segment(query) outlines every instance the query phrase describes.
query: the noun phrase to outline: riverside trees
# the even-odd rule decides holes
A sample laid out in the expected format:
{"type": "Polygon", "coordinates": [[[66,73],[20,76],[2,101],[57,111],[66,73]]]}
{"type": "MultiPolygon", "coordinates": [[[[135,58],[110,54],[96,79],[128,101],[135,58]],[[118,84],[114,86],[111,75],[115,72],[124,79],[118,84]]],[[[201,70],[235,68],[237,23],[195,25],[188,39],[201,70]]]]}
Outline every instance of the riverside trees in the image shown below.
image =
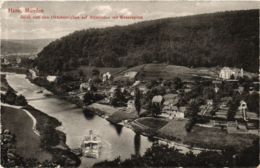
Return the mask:
{"type": "Polygon", "coordinates": [[[23,106],[27,105],[27,102],[24,96],[22,95],[18,95],[18,97],[12,89],[8,89],[6,93],[7,94],[1,94],[1,101],[5,103],[7,103],[12,105],[23,106]]]}
{"type": "Polygon", "coordinates": [[[138,116],[140,115],[141,107],[141,94],[139,89],[137,88],[135,88],[135,95],[134,102],[135,106],[138,116]]]}
{"type": "Polygon", "coordinates": [[[251,146],[243,150],[238,152],[232,148],[225,148],[222,152],[210,151],[203,151],[197,155],[190,152],[185,154],[181,153],[176,149],[172,147],[165,145],[154,143],[151,148],[147,149],[147,150],[143,156],[134,155],[129,159],[122,161],[119,157],[111,161],[103,161],[94,165],[94,167],[191,167],[189,166],[196,167],[223,167],[248,166],[253,167],[258,165],[259,145],[257,139],[251,146]]]}

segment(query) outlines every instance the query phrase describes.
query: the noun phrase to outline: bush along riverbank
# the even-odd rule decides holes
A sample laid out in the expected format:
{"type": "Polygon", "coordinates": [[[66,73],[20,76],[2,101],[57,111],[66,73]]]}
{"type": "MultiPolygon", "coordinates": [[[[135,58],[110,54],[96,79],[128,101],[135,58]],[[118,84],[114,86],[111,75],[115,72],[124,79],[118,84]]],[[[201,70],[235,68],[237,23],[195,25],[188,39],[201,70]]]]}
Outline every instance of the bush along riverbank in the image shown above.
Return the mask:
{"type": "Polygon", "coordinates": [[[36,120],[36,128],[40,135],[40,145],[42,149],[52,154],[52,158],[51,162],[52,162],[58,165],[66,167],[76,167],[80,165],[80,160],[75,154],[71,152],[69,148],[66,144],[66,135],[62,132],[56,129],[57,127],[61,125],[61,123],[56,119],[40,111],[29,105],[28,104],[25,98],[21,95],[17,96],[15,92],[8,84],[6,80],[1,80],[4,81],[6,86],[8,86],[8,90],[5,94],[1,94],[1,101],[8,104],[22,106],[22,109],[27,110],[36,120]]]}
{"type": "Polygon", "coordinates": [[[77,105],[79,107],[83,107],[84,104],[82,100],[81,100],[76,96],[69,96],[68,94],[68,90],[72,90],[73,89],[69,86],[65,86],[60,83],[50,82],[45,78],[43,77],[39,77],[33,80],[27,75],[28,80],[33,83],[46,89],[50,91],[55,95],[62,99],[70,102],[77,105]]]}

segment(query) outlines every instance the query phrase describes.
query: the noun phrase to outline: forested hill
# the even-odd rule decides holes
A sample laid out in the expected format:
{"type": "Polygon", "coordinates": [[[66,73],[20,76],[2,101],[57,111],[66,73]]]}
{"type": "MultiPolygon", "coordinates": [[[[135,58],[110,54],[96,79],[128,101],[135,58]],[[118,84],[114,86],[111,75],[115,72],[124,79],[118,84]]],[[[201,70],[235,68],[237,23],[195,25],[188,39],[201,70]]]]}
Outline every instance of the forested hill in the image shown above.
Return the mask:
{"type": "Polygon", "coordinates": [[[47,73],[56,73],[60,70],[64,71],[82,65],[87,65],[111,67],[126,66],[132,66],[145,63],[158,62],[163,62],[171,64],[197,67],[202,66],[229,66],[242,67],[246,70],[256,72],[258,71],[259,17],[259,10],[246,10],[244,11],[234,11],[190,16],[174,18],[169,18],[142,22],[126,26],[118,26],[100,29],[90,29],[77,31],[51,43],[42,50],[38,55],[39,56],[36,63],[39,69],[47,73]]]}

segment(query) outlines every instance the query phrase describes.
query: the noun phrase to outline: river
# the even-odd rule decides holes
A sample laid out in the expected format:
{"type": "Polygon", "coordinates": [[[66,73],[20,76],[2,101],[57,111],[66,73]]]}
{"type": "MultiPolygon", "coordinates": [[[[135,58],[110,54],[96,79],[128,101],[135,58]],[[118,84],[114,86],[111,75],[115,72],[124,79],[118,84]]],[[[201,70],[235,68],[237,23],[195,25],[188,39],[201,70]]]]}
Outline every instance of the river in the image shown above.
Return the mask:
{"type": "Polygon", "coordinates": [[[45,113],[57,119],[62,122],[62,126],[59,129],[63,131],[66,135],[66,144],[71,148],[77,148],[79,147],[84,136],[88,135],[89,130],[92,129],[102,138],[102,150],[101,155],[99,159],[93,159],[82,157],[81,160],[81,167],[90,167],[95,163],[104,160],[111,160],[119,156],[123,159],[130,158],[132,154],[136,154],[137,153],[142,155],[152,144],[152,142],[148,140],[148,138],[141,135],[137,135],[131,129],[110,124],[108,121],[96,115],[89,117],[85,116],[81,108],[79,108],[75,105],[67,101],[57,98],[50,97],[44,96],[47,90],[32,83],[27,79],[25,75],[8,73],[6,76],[6,78],[10,86],[20,94],[24,95],[28,101],[28,104],[45,113]],[[44,93],[39,93],[38,90],[44,90],[44,93]]]}

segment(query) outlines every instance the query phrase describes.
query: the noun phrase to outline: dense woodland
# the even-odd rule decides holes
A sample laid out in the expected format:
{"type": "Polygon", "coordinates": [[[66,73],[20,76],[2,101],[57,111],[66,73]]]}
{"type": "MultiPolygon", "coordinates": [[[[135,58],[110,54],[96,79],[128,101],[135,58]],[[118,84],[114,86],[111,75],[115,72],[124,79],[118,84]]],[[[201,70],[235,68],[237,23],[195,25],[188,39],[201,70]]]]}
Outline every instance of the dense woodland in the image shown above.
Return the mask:
{"type": "Polygon", "coordinates": [[[247,10],[243,11],[234,11],[217,13],[173,18],[168,18],[142,22],[126,26],[117,26],[99,29],[90,29],[78,31],[56,40],[52,42],[39,53],[36,64],[42,72],[54,74],[76,68],[81,65],[103,66],[107,67],[134,66],[139,64],[155,62],[164,63],[194,67],[204,66],[208,67],[215,66],[229,66],[242,67],[246,70],[253,72],[258,72],[259,20],[259,10],[247,10]]]}

